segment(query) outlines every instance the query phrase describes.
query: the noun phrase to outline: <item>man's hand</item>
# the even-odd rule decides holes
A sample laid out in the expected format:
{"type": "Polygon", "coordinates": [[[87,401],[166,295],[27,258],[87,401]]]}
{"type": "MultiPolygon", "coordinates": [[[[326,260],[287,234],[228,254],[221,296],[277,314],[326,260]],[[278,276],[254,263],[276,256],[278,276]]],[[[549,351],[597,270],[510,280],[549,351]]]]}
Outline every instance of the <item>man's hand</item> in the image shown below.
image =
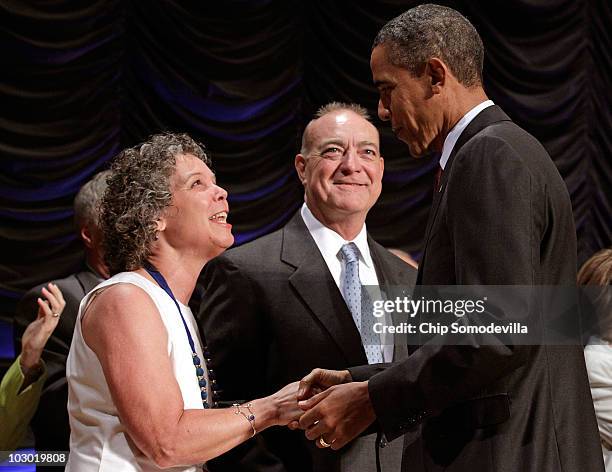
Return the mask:
{"type": "MultiPolygon", "coordinates": [[[[306,400],[334,385],[351,382],[352,380],[349,370],[339,371],[315,368],[306,376],[300,381],[299,388],[297,395],[297,400],[306,400]]],[[[292,431],[300,428],[298,421],[292,421],[287,425],[292,431]]]]}
{"type": "Polygon", "coordinates": [[[340,449],[366,429],[376,418],[370,399],[368,389],[368,381],[364,382],[356,382],[332,386],[308,399],[299,402],[300,407],[306,411],[299,421],[299,427],[305,430],[306,437],[311,440],[316,440],[317,447],[322,448],[330,443],[332,449],[336,450],[340,449]]]}
{"type": "Polygon", "coordinates": [[[316,368],[309,374],[300,381],[300,386],[298,392],[298,400],[306,400],[334,385],[351,382],[352,380],[351,376],[348,370],[338,371],[322,369],[316,368]]]}

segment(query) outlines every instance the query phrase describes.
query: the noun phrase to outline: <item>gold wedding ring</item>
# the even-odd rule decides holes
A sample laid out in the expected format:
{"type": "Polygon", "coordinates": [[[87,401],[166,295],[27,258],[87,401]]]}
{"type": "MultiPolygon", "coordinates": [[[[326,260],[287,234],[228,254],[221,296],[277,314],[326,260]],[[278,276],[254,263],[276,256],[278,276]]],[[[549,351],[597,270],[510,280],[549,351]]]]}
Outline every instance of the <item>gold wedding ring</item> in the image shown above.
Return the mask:
{"type": "Polygon", "coordinates": [[[319,444],[324,448],[329,448],[333,443],[335,441],[332,441],[332,443],[327,443],[324,439],[322,435],[321,435],[318,440],[319,444]]]}

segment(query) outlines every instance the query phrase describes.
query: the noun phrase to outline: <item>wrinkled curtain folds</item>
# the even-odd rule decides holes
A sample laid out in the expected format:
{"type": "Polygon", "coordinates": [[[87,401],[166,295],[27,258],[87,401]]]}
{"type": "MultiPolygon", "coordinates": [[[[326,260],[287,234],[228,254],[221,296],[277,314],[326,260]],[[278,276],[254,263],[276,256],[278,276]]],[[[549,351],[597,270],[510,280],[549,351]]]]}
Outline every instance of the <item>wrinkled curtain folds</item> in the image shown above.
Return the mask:
{"type": "MultiPolygon", "coordinates": [[[[27,287],[71,273],[80,263],[82,255],[72,221],[72,199],[81,185],[123,147],[133,145],[159,130],[185,131],[207,144],[219,183],[229,191],[230,215],[238,245],[279,228],[302,203],[302,188],[294,173],[293,162],[304,124],[319,106],[333,100],[360,102],[376,117],[377,94],[370,81],[369,56],[371,41],[382,24],[418,2],[400,1],[229,1],[225,2],[105,0],[86,2],[0,1],[4,68],[0,76],[0,248],[0,316],[10,319],[15,302],[27,287]]],[[[612,124],[612,9],[608,0],[513,0],[498,2],[464,0],[444,3],[461,11],[476,25],[486,46],[485,87],[491,98],[546,146],[566,183],[573,203],[581,262],[598,249],[611,244],[612,124]]],[[[393,137],[388,126],[374,118],[380,130],[386,167],[382,197],[368,217],[368,230],[385,246],[402,248],[418,255],[429,209],[435,156],[418,160],[411,159],[405,146],[393,137]]]]}

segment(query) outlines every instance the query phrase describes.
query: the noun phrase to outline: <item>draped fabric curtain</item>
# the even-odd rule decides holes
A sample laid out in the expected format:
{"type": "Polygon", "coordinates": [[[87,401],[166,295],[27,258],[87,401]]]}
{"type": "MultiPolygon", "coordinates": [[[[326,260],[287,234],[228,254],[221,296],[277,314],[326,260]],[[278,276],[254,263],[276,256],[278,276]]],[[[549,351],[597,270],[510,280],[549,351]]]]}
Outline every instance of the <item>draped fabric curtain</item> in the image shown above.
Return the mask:
{"type": "MultiPolygon", "coordinates": [[[[133,145],[160,130],[185,131],[205,143],[212,157],[218,182],[229,191],[230,215],[238,245],[280,228],[301,204],[303,192],[292,167],[304,125],[319,106],[333,100],[356,102],[368,107],[380,131],[386,168],[381,198],[368,217],[368,229],[380,243],[419,254],[431,198],[431,189],[436,156],[415,160],[376,115],[377,94],[371,82],[369,67],[370,44],[380,26],[418,1],[235,0],[222,2],[163,0],[45,1],[1,0],[0,7],[3,70],[0,76],[0,316],[9,320],[23,291],[38,283],[69,274],[79,266],[82,256],[73,224],[72,200],[79,187],[98,171],[123,147],[133,145]]],[[[565,180],[573,203],[579,243],[579,261],[611,243],[612,132],[612,9],[608,0],[510,0],[502,2],[466,1],[442,2],[461,11],[476,25],[486,46],[485,88],[492,99],[544,144],[565,180]]]]}

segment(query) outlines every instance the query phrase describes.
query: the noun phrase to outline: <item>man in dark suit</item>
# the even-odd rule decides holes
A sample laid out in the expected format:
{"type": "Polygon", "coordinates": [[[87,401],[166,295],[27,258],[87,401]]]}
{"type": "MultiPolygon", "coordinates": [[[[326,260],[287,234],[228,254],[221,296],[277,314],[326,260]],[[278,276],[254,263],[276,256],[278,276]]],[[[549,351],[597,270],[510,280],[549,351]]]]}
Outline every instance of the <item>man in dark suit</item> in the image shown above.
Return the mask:
{"type": "MultiPolygon", "coordinates": [[[[208,362],[215,374],[222,401],[246,400],[274,392],[276,387],[301,378],[313,368],[320,365],[336,369],[361,364],[397,360],[407,355],[405,340],[395,345],[392,337],[365,342],[360,333],[368,315],[360,313],[348,289],[351,263],[358,266],[358,283],[379,288],[382,292],[401,286],[408,288],[414,286],[416,271],[374,241],[366,232],[365,218],[381,193],[383,166],[377,129],[368,121],[366,111],[355,105],[332,103],[322,108],[308,125],[304,133],[301,152],[296,156],[295,165],[305,189],[305,205],[281,230],[221,255],[207,264],[201,276],[204,293],[198,318],[211,358],[208,362]],[[344,251],[355,250],[355,261],[349,262],[343,259],[344,251]]],[[[305,440],[301,433],[284,428],[265,432],[251,442],[207,464],[211,471],[375,471],[375,434],[366,435],[342,451],[321,451],[305,440]]],[[[392,470],[399,468],[402,448],[384,448],[381,454],[382,462],[392,470]]]]}
{"type": "MultiPolygon", "coordinates": [[[[455,10],[435,5],[420,5],[385,24],[375,40],[371,58],[372,75],[380,94],[378,112],[417,159],[431,151],[441,152],[441,178],[436,184],[418,276],[419,285],[576,285],[576,241],[571,206],[566,187],[545,149],[488,99],[482,87],[483,45],[474,27],[455,10]]],[[[580,346],[520,345],[489,339],[488,343],[469,342],[464,345],[425,344],[413,351],[405,362],[389,366],[363,366],[340,372],[316,370],[304,379],[301,395],[309,398],[311,386],[332,387],[301,403],[307,411],[299,421],[309,439],[323,438],[335,448],[341,447],[375,421],[389,441],[404,435],[403,471],[577,472],[603,470],[595,420],[580,346]]]]}
{"type": "MultiPolygon", "coordinates": [[[[44,386],[38,409],[31,423],[35,438],[35,447],[40,451],[68,451],[70,431],[67,409],[68,390],[65,373],[66,360],[71,343],[76,318],[81,300],[86,294],[109,275],[103,260],[101,234],[98,224],[98,207],[106,187],[107,170],[97,174],[80,189],[74,200],[75,224],[84,247],[85,257],[85,265],[81,271],[62,279],[51,281],[62,291],[66,304],[58,325],[46,345],[42,356],[47,366],[48,376],[44,386]]],[[[18,305],[14,323],[16,336],[19,341],[28,324],[37,317],[37,298],[45,284],[33,288],[26,293],[18,305]]]]}

